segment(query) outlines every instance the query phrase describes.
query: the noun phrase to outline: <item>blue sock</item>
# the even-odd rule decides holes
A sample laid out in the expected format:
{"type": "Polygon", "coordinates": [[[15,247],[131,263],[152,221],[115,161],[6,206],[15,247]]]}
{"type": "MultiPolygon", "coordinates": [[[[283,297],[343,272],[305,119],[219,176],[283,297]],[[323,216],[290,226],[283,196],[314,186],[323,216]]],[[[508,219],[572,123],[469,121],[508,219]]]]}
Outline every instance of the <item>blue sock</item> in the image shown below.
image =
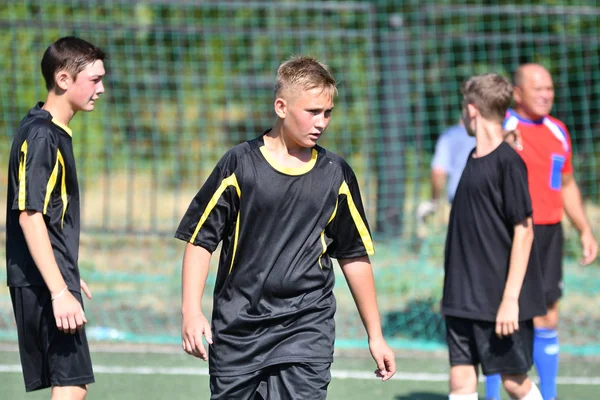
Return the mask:
{"type": "Polygon", "coordinates": [[[540,390],[544,400],[550,400],[556,398],[557,393],[556,384],[556,379],[558,374],[559,358],[559,348],[558,335],[556,329],[535,328],[534,333],[534,360],[540,380],[540,390]]]}
{"type": "Polygon", "coordinates": [[[500,400],[501,398],[500,392],[502,384],[501,378],[500,374],[496,374],[492,375],[486,376],[486,395],[485,400],[500,400]]]}

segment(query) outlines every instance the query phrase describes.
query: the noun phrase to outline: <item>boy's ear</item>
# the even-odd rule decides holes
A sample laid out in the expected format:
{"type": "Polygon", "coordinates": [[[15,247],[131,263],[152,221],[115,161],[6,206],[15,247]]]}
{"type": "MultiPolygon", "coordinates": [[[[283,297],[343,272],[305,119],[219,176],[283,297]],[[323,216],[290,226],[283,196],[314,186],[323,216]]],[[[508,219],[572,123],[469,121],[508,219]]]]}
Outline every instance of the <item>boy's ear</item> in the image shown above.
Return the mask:
{"type": "Polygon", "coordinates": [[[467,104],[467,108],[469,117],[473,120],[476,116],[478,112],[477,108],[472,104],[467,104]]]}
{"type": "Polygon", "coordinates": [[[71,81],[71,77],[69,73],[65,70],[60,70],[56,72],[55,77],[56,86],[61,89],[63,90],[67,90],[70,82],[71,81]]]}
{"type": "Polygon", "coordinates": [[[274,103],[274,108],[275,112],[279,118],[285,118],[287,111],[287,101],[280,97],[277,97],[274,103]]]}

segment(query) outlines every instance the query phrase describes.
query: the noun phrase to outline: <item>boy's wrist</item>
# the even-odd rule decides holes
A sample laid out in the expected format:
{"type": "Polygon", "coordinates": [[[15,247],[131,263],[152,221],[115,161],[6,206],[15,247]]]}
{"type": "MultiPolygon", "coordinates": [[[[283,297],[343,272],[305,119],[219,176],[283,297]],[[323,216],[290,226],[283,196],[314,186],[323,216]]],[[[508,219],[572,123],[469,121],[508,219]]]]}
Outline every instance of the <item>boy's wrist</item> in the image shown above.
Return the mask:
{"type": "Polygon", "coordinates": [[[502,300],[503,301],[518,301],[519,297],[518,295],[510,294],[504,294],[502,300]]]}
{"type": "Polygon", "coordinates": [[[64,280],[61,281],[63,282],[58,282],[50,284],[47,284],[48,289],[51,295],[51,297],[55,297],[56,296],[68,286],[64,280]]]}
{"type": "Polygon", "coordinates": [[[201,308],[198,306],[183,306],[181,310],[181,312],[183,316],[194,315],[203,314],[201,308]]]}
{"type": "Polygon", "coordinates": [[[380,331],[378,332],[367,332],[368,339],[369,341],[373,341],[384,340],[383,334],[380,329],[380,331]]]}
{"type": "Polygon", "coordinates": [[[61,290],[55,293],[51,292],[51,301],[53,301],[59,298],[65,294],[68,290],[68,286],[66,284],[61,290]]]}

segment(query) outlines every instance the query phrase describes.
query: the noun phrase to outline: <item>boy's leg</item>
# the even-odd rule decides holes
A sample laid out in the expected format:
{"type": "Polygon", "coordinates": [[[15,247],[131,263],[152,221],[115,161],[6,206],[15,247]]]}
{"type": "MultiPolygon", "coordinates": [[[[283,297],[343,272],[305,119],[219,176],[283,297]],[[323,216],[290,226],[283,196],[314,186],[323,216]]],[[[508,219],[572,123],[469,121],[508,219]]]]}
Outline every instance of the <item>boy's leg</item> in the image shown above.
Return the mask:
{"type": "Polygon", "coordinates": [[[276,400],[280,399],[293,400],[301,400],[305,399],[318,400],[325,400],[327,396],[327,389],[331,380],[330,367],[331,363],[290,363],[277,365],[269,368],[269,374],[267,383],[265,400],[276,400]]]}
{"type": "Polygon", "coordinates": [[[547,400],[555,399],[557,395],[557,390],[556,379],[558,374],[559,364],[559,345],[558,334],[556,329],[541,327],[536,326],[535,330],[534,345],[534,359],[540,382],[540,388],[544,399],[547,400]]]}
{"type": "Polygon", "coordinates": [[[495,322],[480,322],[474,325],[474,331],[483,372],[485,375],[500,374],[505,388],[512,398],[522,399],[531,392],[534,400],[537,388],[532,390],[532,382],[528,379],[527,374],[533,364],[533,320],[519,322],[519,329],[510,336],[501,338],[495,334],[495,322]]]}
{"type": "Polygon", "coordinates": [[[471,397],[475,394],[475,400],[477,397],[477,386],[478,380],[476,367],[473,365],[453,365],[450,370],[450,377],[449,384],[450,398],[456,397],[457,395],[471,397]]]}
{"type": "Polygon", "coordinates": [[[511,399],[524,400],[543,400],[541,393],[535,384],[528,378],[527,374],[512,375],[502,374],[502,381],[507,392],[511,397],[511,399]]]}
{"type": "Polygon", "coordinates": [[[227,400],[231,399],[248,400],[258,400],[263,398],[260,393],[260,388],[264,386],[265,374],[264,370],[260,370],[252,373],[232,376],[220,376],[210,375],[210,385],[211,395],[210,400],[227,400]]]}
{"type": "Polygon", "coordinates": [[[450,372],[449,388],[451,400],[464,400],[477,399],[477,372],[476,367],[479,362],[473,330],[474,321],[468,319],[446,316],[445,318],[449,359],[451,367],[450,372]]]}
{"type": "MultiPolygon", "coordinates": [[[[72,387],[72,391],[77,393],[88,384],[94,382],[94,378],[85,330],[81,330],[74,335],[66,334],[57,329],[51,303],[49,291],[44,287],[24,287],[10,289],[17,328],[22,368],[27,392],[50,387],[72,387]]],[[[82,303],[81,294],[73,292],[74,296],[82,303]]]]}
{"type": "Polygon", "coordinates": [[[500,374],[494,374],[492,375],[486,376],[485,384],[486,392],[486,400],[501,400],[501,392],[502,380],[500,374]]]}
{"type": "Polygon", "coordinates": [[[86,398],[87,392],[87,385],[81,385],[79,386],[53,386],[52,389],[51,400],[82,400],[86,398]]]}

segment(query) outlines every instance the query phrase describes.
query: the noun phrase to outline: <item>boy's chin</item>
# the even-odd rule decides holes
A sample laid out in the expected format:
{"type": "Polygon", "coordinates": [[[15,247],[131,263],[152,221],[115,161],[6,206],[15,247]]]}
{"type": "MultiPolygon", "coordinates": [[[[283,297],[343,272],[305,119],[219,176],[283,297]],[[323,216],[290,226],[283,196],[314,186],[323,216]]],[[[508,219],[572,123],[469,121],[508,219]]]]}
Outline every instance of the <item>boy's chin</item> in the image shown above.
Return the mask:
{"type": "Polygon", "coordinates": [[[79,109],[82,111],[93,111],[95,107],[95,105],[93,101],[86,104],[79,109]]]}

